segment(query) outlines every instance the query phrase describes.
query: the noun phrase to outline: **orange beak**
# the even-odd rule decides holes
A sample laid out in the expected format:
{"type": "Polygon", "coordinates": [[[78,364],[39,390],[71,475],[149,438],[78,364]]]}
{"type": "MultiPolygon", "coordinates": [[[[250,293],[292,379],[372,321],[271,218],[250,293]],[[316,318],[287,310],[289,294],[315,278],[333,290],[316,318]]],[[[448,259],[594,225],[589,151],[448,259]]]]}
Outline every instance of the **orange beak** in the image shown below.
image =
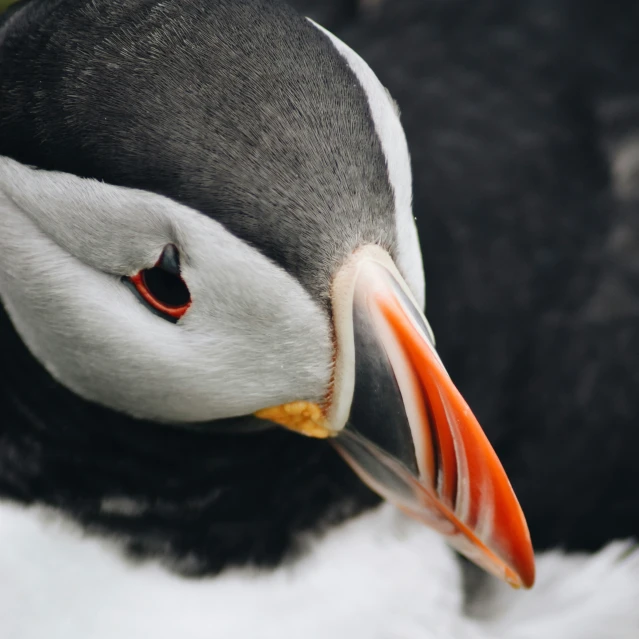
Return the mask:
{"type": "Polygon", "coordinates": [[[453,384],[435,350],[429,326],[389,256],[379,248],[370,246],[359,250],[335,278],[332,301],[337,347],[334,386],[325,406],[298,403],[261,411],[258,415],[313,436],[333,436],[332,442],[352,467],[371,488],[409,514],[445,535],[451,546],[489,572],[516,587],[531,587],[534,581],[534,555],[525,519],[502,465],[466,402],[453,384]]]}

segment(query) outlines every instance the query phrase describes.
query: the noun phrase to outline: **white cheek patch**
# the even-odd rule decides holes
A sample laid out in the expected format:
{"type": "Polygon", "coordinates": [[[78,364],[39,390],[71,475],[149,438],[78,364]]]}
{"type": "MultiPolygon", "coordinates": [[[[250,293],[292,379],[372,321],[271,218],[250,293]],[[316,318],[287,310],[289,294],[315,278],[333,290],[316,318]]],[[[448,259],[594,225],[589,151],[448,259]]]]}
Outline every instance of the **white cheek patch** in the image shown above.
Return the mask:
{"type": "Polygon", "coordinates": [[[332,353],[329,319],[294,278],[208,217],[159,195],[111,186],[65,174],[32,170],[7,158],[0,158],[0,287],[0,297],[25,344],[55,378],[82,397],[138,417],[163,421],[203,421],[247,414],[264,407],[301,399],[320,400],[328,388],[332,353]],[[186,315],[175,325],[155,315],[121,282],[120,276],[154,265],[164,245],[173,241],[180,250],[183,276],[194,300],[186,315]]]}
{"type": "Polygon", "coordinates": [[[141,191],[111,188],[94,180],[83,180],[53,172],[27,169],[18,163],[0,158],[0,188],[6,197],[19,209],[49,238],[67,252],[91,267],[107,273],[120,274],[132,274],[141,268],[153,266],[167,242],[177,242],[175,226],[179,224],[180,216],[175,216],[176,204],[170,200],[141,191]]]}
{"type": "Polygon", "coordinates": [[[385,156],[389,180],[394,192],[396,224],[398,246],[397,265],[423,310],[425,299],[425,285],[421,252],[412,207],[412,179],[409,152],[405,136],[396,107],[387,91],[365,61],[342,41],[321,26],[309,19],[309,21],[329,38],[337,51],[346,61],[358,80],[367,97],[371,114],[380,143],[385,156]]]}

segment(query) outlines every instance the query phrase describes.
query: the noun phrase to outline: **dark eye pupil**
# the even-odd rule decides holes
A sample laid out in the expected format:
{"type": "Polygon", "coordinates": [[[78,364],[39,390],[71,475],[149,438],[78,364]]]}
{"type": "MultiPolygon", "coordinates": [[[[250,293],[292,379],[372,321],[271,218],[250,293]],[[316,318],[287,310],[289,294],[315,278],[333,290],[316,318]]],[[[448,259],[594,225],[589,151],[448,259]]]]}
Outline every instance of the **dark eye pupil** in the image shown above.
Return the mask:
{"type": "Polygon", "coordinates": [[[165,306],[178,308],[187,305],[190,300],[190,294],[188,288],[180,277],[157,267],[143,271],[144,284],[153,297],[165,306]]]}

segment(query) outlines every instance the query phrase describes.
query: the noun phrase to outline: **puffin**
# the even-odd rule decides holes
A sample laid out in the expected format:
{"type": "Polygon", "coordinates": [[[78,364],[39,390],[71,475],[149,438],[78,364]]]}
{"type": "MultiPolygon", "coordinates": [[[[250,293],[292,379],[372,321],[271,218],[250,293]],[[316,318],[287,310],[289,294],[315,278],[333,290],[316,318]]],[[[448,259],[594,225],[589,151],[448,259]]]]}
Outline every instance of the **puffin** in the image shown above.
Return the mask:
{"type": "Polygon", "coordinates": [[[628,542],[616,542],[589,558],[557,552],[538,557],[538,589],[523,593],[506,590],[534,585],[536,568],[526,521],[504,469],[471,409],[449,377],[424,312],[425,284],[419,240],[413,215],[410,158],[397,104],[364,60],[329,31],[279,2],[264,0],[124,0],[21,0],[4,15],[0,27],[0,281],[2,353],[0,452],[0,630],[4,636],[25,639],[40,637],[311,637],[553,637],[636,636],[639,559],[628,542]],[[455,550],[509,585],[484,588],[469,606],[455,550]]]}

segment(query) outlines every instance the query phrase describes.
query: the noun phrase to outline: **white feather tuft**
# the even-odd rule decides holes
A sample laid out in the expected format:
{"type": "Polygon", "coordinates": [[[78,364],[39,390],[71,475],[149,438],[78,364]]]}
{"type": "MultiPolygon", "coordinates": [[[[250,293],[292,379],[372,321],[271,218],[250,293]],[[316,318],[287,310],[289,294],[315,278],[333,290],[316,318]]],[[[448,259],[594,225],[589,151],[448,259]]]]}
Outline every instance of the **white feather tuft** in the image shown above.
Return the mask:
{"type": "Polygon", "coordinates": [[[309,553],[298,561],[271,571],[230,570],[215,578],[185,579],[170,573],[155,563],[131,564],[120,555],[115,542],[82,535],[75,526],[46,511],[0,503],[0,623],[2,636],[16,639],[110,639],[121,636],[130,639],[296,639],[510,639],[636,639],[639,633],[639,553],[625,555],[629,545],[617,542],[591,557],[549,553],[539,557],[538,582],[531,592],[514,591],[488,581],[474,605],[475,616],[465,614],[460,567],[454,555],[435,533],[403,517],[387,505],[309,541],[309,553]]]}

